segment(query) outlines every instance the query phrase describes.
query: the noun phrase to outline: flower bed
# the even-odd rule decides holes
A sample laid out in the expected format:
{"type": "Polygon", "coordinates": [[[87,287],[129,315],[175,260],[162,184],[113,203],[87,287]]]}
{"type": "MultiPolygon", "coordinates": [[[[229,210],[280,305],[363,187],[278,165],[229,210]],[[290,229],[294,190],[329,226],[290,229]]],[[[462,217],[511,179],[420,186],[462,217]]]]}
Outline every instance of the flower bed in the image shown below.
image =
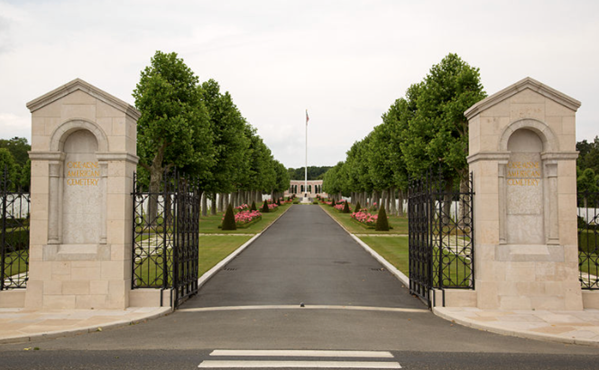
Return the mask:
{"type": "Polygon", "coordinates": [[[248,211],[250,208],[251,207],[247,204],[243,204],[236,207],[235,206],[234,212],[239,213],[237,212],[248,211]]]}
{"type": "Polygon", "coordinates": [[[268,203],[268,207],[270,211],[274,211],[278,209],[278,205],[275,203],[268,203]]]}
{"type": "Polygon", "coordinates": [[[375,228],[378,217],[378,215],[375,215],[371,214],[364,210],[360,210],[360,211],[352,213],[351,215],[351,219],[352,219],[359,223],[366,228],[375,228]]]}
{"type": "MultiPolygon", "coordinates": [[[[262,214],[258,211],[251,211],[247,210],[245,211],[241,211],[235,214],[235,223],[237,228],[245,228],[256,222],[260,221],[262,218],[262,214]]],[[[223,227],[221,225],[219,228],[223,227]]],[[[223,218],[224,221],[224,215],[223,218]]]]}

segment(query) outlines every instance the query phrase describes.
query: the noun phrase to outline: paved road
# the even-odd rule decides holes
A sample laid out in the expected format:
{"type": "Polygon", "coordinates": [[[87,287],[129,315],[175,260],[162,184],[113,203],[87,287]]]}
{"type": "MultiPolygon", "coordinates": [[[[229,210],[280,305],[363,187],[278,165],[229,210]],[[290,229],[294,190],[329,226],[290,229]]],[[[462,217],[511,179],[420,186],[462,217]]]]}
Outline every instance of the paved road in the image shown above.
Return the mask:
{"type": "Polygon", "coordinates": [[[384,307],[425,308],[418,299],[413,298],[398,280],[386,271],[319,207],[311,206],[294,206],[247,250],[230,263],[201,290],[198,297],[184,304],[182,308],[256,305],[304,305],[343,305],[384,307]]]}
{"type": "Polygon", "coordinates": [[[294,206],[252,245],[202,288],[199,294],[184,304],[180,310],[166,317],[133,326],[84,335],[16,345],[0,345],[0,369],[122,368],[157,369],[191,369],[218,361],[235,361],[229,364],[248,364],[252,361],[282,361],[291,368],[291,361],[313,361],[314,367],[334,361],[352,364],[379,362],[390,368],[399,365],[405,369],[596,369],[599,362],[599,349],[506,337],[462,327],[434,316],[396,280],[365,252],[317,206],[294,206]],[[297,352],[277,356],[213,355],[214,350],[304,350],[389,351],[390,357],[377,358],[356,357],[350,352],[343,352],[341,357],[330,358],[321,353],[308,357],[299,356],[297,352]],[[33,350],[23,351],[25,346],[33,350]]]}

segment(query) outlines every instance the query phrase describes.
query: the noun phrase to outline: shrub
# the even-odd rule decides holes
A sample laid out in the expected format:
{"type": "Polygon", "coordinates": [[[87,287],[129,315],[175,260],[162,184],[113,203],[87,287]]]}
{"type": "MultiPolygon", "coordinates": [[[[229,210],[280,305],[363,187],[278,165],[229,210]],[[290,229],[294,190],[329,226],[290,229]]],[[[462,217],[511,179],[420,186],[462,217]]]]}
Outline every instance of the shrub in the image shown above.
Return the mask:
{"type": "Polygon", "coordinates": [[[344,204],[343,208],[342,213],[351,213],[351,211],[349,205],[347,201],[345,201],[344,204]]]}
{"type": "Polygon", "coordinates": [[[332,198],[331,199],[331,205],[333,208],[336,204],[335,200],[332,198]]]}
{"type": "Polygon", "coordinates": [[[229,204],[226,211],[222,224],[222,230],[235,230],[237,229],[235,220],[235,216],[233,210],[232,204],[229,204]]]}
{"type": "Polygon", "coordinates": [[[270,211],[268,203],[268,200],[265,200],[262,207],[261,207],[260,211],[263,213],[268,213],[270,211]]]}
{"type": "Polygon", "coordinates": [[[358,201],[355,206],[355,212],[359,212],[361,208],[360,202],[358,201]]]}
{"type": "Polygon", "coordinates": [[[250,206],[250,211],[257,211],[257,207],[256,206],[255,201],[252,201],[251,208],[250,206]]]}
{"type": "Polygon", "coordinates": [[[312,204],[318,205],[320,203],[317,201],[313,201],[312,204]]]}
{"type": "Polygon", "coordinates": [[[387,217],[385,210],[384,205],[380,205],[382,206],[380,207],[376,224],[376,230],[379,231],[389,231],[389,225],[387,217]]]}
{"type": "Polygon", "coordinates": [[[281,206],[280,198],[279,200],[278,198],[276,202],[277,206],[281,206]]]}

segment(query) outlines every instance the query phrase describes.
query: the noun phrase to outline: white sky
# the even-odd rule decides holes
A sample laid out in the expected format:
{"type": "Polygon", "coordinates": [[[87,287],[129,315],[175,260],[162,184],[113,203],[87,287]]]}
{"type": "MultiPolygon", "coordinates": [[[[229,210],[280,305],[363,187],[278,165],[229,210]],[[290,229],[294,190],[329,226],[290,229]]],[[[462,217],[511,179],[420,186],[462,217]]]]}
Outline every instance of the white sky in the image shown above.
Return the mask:
{"type": "Polygon", "coordinates": [[[593,0],[445,1],[384,0],[218,1],[86,1],[0,0],[0,138],[31,137],[30,115],[26,103],[76,78],[80,78],[133,105],[132,91],[156,50],[178,53],[202,81],[212,78],[219,82],[223,91],[229,91],[241,112],[258,131],[277,159],[289,168],[304,166],[305,108],[310,113],[308,165],[332,165],[342,160],[352,144],[369,133],[396,98],[403,96],[410,85],[421,81],[431,67],[452,51],[469,64],[480,69],[483,86],[489,95],[529,76],[582,102],[577,115],[577,140],[592,140],[599,132],[599,1],[593,0]]]}

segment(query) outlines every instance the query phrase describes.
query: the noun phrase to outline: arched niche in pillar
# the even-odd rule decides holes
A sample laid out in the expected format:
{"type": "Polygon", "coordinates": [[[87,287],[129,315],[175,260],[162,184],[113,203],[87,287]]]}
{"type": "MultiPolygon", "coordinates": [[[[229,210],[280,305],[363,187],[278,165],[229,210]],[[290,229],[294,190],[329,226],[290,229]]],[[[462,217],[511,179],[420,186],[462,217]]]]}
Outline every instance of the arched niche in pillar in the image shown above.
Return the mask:
{"type": "Polygon", "coordinates": [[[108,152],[108,142],[105,134],[96,124],[81,120],[65,122],[55,130],[51,137],[50,146],[51,152],[55,154],[55,160],[50,161],[49,212],[48,244],[97,246],[106,243],[106,190],[107,162],[98,159],[98,154],[108,152]]]}
{"type": "Polygon", "coordinates": [[[539,121],[527,119],[512,123],[504,132],[500,141],[499,152],[509,152],[509,159],[505,162],[499,164],[499,172],[500,208],[500,242],[506,244],[528,245],[549,244],[558,244],[557,183],[557,162],[551,159],[557,148],[557,142],[554,135],[547,125],[539,121]]]}

